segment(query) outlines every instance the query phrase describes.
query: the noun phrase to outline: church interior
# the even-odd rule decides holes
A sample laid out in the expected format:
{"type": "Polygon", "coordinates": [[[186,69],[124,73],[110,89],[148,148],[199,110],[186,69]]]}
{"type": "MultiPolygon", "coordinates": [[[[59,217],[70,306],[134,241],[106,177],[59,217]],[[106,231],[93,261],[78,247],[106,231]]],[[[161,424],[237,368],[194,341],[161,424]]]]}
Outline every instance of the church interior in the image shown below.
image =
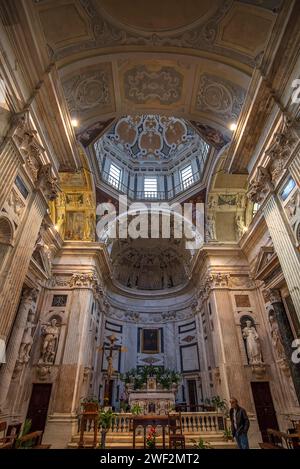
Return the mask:
{"type": "Polygon", "coordinates": [[[0,448],[38,447],[50,449],[103,448],[193,448],[235,449],[240,447],[233,433],[230,404],[234,399],[247,414],[249,422],[248,438],[250,448],[300,448],[300,1],[291,0],[166,0],[0,0],[0,448]],[[202,240],[192,244],[192,235],[202,240]],[[176,215],[184,206],[187,211],[176,215]]]}

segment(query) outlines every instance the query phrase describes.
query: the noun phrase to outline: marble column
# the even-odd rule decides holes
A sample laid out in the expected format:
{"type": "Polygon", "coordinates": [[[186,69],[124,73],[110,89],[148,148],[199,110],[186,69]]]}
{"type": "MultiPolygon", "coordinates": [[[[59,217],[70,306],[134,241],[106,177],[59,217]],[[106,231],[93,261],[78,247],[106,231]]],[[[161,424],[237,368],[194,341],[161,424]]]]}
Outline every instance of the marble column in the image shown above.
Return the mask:
{"type": "Polygon", "coordinates": [[[0,150],[0,166],[1,170],[0,175],[0,209],[1,209],[7,198],[11,190],[13,184],[18,172],[19,167],[24,162],[20,152],[17,149],[13,141],[11,140],[5,141],[0,150]]]}
{"type": "Polygon", "coordinates": [[[73,286],[70,302],[70,315],[65,343],[63,356],[54,390],[55,395],[55,399],[49,413],[48,419],[43,439],[44,444],[50,443],[56,448],[64,448],[71,439],[73,434],[77,432],[77,414],[79,410],[80,403],[80,399],[86,397],[86,386],[84,374],[86,367],[90,368],[91,364],[89,354],[89,342],[90,338],[89,329],[92,305],[94,298],[93,290],[88,277],[83,273],[78,276],[76,282],[73,286]]]}
{"type": "Polygon", "coordinates": [[[298,317],[300,322],[300,280],[299,276],[300,268],[300,256],[294,245],[290,232],[284,220],[281,207],[275,195],[271,195],[267,201],[263,209],[265,218],[274,246],[277,255],[294,305],[298,317]]]}
{"type": "Polygon", "coordinates": [[[273,308],[276,321],[277,321],[282,340],[286,357],[290,370],[297,397],[300,405],[300,369],[299,364],[294,364],[291,358],[294,351],[292,347],[292,343],[294,338],[290,325],[281,297],[279,290],[269,290],[269,299],[271,303],[273,308]]]}
{"type": "Polygon", "coordinates": [[[15,322],[9,341],[6,353],[6,363],[1,367],[0,374],[0,416],[5,410],[5,403],[17,361],[21,343],[26,326],[28,317],[30,310],[33,314],[35,313],[37,294],[37,290],[25,288],[23,292],[22,297],[15,322]]]}
{"type": "Polygon", "coordinates": [[[48,206],[47,201],[42,192],[38,190],[32,194],[24,221],[20,227],[20,235],[16,242],[9,261],[9,271],[7,277],[3,279],[3,283],[0,287],[0,336],[8,337],[10,333],[12,325],[14,321],[16,312],[25,278],[28,270],[30,261],[41,224],[48,206]]]}

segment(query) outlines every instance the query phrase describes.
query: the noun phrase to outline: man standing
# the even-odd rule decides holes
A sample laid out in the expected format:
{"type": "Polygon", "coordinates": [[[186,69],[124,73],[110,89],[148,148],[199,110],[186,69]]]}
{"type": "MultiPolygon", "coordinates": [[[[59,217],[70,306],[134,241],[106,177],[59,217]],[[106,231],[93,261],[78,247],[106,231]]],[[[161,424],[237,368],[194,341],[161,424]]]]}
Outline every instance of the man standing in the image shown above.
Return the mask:
{"type": "Polygon", "coordinates": [[[232,432],[233,437],[235,438],[239,449],[249,449],[249,446],[247,433],[250,425],[248,416],[247,415],[246,410],[239,406],[237,399],[233,397],[230,400],[231,407],[230,411],[230,415],[232,432]]]}

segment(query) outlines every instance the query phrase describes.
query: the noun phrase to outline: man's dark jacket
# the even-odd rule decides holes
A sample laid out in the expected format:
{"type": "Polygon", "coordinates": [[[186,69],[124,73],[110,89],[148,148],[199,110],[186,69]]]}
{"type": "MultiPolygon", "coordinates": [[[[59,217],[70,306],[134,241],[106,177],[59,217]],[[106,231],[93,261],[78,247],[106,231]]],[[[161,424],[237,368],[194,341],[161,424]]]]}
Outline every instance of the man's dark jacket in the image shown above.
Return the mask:
{"type": "Polygon", "coordinates": [[[236,409],[236,421],[237,429],[235,429],[234,422],[234,410],[232,407],[230,410],[230,414],[232,433],[233,437],[242,433],[247,433],[249,428],[250,423],[246,411],[242,408],[238,406],[236,409]]]}

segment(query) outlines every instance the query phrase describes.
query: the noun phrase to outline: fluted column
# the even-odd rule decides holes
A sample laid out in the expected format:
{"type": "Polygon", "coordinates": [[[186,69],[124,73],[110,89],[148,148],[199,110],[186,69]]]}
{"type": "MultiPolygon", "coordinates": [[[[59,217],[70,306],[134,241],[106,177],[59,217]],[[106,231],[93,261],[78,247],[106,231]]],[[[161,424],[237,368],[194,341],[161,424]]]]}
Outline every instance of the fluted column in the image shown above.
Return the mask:
{"type": "Polygon", "coordinates": [[[300,279],[299,275],[300,269],[300,256],[294,245],[290,234],[283,217],[281,208],[277,200],[275,195],[271,195],[264,207],[264,215],[274,246],[277,255],[294,305],[297,315],[300,321],[300,279]]]}
{"type": "Polygon", "coordinates": [[[37,191],[32,194],[32,199],[29,205],[27,215],[23,225],[21,227],[21,232],[20,237],[17,242],[11,256],[8,274],[0,288],[0,336],[8,337],[13,323],[21,292],[34,248],[35,244],[42,221],[47,209],[47,202],[41,191],[37,191]]]}
{"type": "Polygon", "coordinates": [[[0,166],[1,170],[0,175],[0,209],[1,209],[7,198],[15,179],[18,172],[19,166],[23,163],[22,158],[20,152],[16,149],[15,145],[11,140],[7,140],[3,145],[0,151],[0,166]]]}
{"type": "Polygon", "coordinates": [[[280,294],[279,290],[269,290],[269,298],[273,308],[276,321],[277,321],[286,357],[288,363],[296,394],[300,405],[300,369],[299,364],[294,364],[291,358],[295,348],[292,348],[292,344],[294,337],[290,325],[280,294]]]}
{"type": "Polygon", "coordinates": [[[289,167],[289,170],[294,180],[295,180],[299,187],[300,187],[300,152],[298,152],[289,167]]]}
{"type": "Polygon", "coordinates": [[[34,313],[36,300],[37,291],[33,289],[24,289],[17,315],[7,349],[6,354],[6,363],[0,368],[0,412],[3,412],[3,406],[6,400],[18,357],[19,351],[27,321],[28,315],[30,310],[34,313]]]}

